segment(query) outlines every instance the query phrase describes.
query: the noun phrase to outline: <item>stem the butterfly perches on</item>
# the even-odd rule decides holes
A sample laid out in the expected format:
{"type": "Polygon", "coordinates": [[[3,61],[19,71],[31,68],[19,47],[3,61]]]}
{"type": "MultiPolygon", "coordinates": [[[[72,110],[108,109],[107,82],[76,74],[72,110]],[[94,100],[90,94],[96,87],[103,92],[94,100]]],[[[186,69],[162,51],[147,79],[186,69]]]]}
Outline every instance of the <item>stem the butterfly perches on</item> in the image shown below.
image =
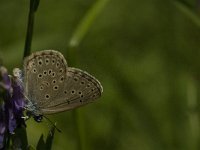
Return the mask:
{"type": "Polygon", "coordinates": [[[24,51],[24,57],[28,56],[29,55],[31,50],[31,46],[33,34],[34,24],[34,20],[35,12],[36,12],[39,5],[40,0],[30,0],[30,6],[28,18],[28,23],[26,37],[24,51]]]}

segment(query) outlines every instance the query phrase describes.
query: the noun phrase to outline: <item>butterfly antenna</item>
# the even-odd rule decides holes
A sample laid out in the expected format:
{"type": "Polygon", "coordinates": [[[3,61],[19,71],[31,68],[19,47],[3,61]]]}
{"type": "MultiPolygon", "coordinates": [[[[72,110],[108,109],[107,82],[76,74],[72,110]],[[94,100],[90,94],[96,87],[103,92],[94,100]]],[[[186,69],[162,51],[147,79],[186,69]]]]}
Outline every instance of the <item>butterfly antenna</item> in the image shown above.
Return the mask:
{"type": "Polygon", "coordinates": [[[47,120],[51,123],[51,124],[57,131],[61,133],[61,130],[60,129],[56,127],[56,123],[53,123],[50,119],[45,116],[42,116],[47,120]]]}

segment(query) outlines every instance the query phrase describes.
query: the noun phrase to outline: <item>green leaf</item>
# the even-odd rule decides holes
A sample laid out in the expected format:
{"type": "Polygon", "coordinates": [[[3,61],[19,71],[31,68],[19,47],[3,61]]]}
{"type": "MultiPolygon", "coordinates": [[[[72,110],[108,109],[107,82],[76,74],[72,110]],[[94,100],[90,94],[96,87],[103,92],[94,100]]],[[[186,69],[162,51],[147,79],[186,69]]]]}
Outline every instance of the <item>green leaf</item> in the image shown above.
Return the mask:
{"type": "Polygon", "coordinates": [[[49,132],[49,133],[46,140],[46,148],[47,150],[51,150],[52,145],[54,137],[55,131],[55,127],[53,126],[49,132]]]}
{"type": "Polygon", "coordinates": [[[28,150],[35,150],[35,148],[33,146],[29,145],[27,149],[28,150]]]}
{"type": "Polygon", "coordinates": [[[46,150],[46,145],[44,139],[44,135],[42,134],[38,142],[36,149],[39,150],[46,150]]]}
{"type": "Polygon", "coordinates": [[[25,127],[20,127],[22,128],[17,128],[15,131],[15,135],[14,133],[11,137],[12,141],[12,145],[14,149],[26,149],[28,147],[28,143],[26,129],[25,127]]]}
{"type": "Polygon", "coordinates": [[[51,150],[54,137],[55,131],[55,126],[53,126],[50,130],[45,143],[43,133],[41,136],[38,142],[37,147],[36,149],[39,150],[51,150]]]}

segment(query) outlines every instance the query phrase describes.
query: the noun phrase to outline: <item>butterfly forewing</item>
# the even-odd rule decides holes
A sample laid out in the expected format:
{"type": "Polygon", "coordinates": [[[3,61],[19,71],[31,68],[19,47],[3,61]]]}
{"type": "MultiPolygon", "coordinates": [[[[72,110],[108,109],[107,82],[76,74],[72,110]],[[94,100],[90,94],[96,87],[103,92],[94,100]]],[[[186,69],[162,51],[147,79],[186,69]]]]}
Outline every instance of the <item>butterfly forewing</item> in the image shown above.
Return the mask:
{"type": "Polygon", "coordinates": [[[25,75],[25,94],[32,103],[38,107],[36,108],[42,108],[44,107],[50,102],[57,99],[59,95],[59,92],[64,88],[64,84],[63,84],[66,77],[67,64],[63,56],[59,52],[51,50],[45,50],[47,51],[43,51],[34,53],[25,59],[24,65],[25,75]]]}

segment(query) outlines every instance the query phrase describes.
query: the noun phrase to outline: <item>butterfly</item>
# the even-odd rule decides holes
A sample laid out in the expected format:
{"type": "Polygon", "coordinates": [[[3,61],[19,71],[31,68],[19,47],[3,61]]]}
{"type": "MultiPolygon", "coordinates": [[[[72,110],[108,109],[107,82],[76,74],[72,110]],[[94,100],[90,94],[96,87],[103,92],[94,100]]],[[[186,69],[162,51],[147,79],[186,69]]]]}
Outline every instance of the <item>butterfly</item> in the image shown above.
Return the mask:
{"type": "Polygon", "coordinates": [[[53,50],[44,50],[42,51],[38,51],[33,53],[29,56],[24,59],[23,68],[23,73],[18,69],[14,69],[14,76],[17,76],[22,83],[24,90],[24,96],[26,100],[26,108],[28,116],[32,116],[39,123],[42,119],[43,115],[53,114],[73,109],[87,104],[96,101],[102,94],[103,88],[100,82],[94,77],[88,73],[79,69],[71,67],[68,67],[67,62],[64,57],[60,52],[53,50]]]}

